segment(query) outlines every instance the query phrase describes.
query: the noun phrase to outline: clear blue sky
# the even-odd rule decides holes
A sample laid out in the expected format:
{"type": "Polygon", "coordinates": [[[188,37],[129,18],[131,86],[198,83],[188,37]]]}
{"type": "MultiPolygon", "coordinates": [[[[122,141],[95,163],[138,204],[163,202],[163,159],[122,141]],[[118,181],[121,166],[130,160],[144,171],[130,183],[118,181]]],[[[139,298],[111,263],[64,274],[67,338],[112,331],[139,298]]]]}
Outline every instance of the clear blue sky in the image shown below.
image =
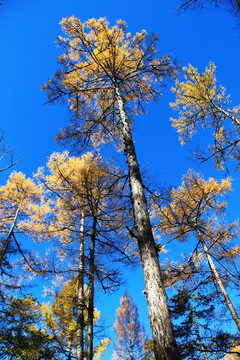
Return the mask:
{"type": "MultiPolygon", "coordinates": [[[[6,143],[14,149],[15,159],[25,158],[16,168],[31,177],[39,166],[44,166],[48,157],[54,151],[62,151],[53,140],[58,129],[68,124],[68,110],[60,105],[44,105],[47,97],[39,90],[42,84],[52,77],[57,68],[57,57],[61,50],[56,47],[56,38],[62,32],[59,23],[63,17],[75,15],[83,21],[93,17],[106,17],[112,26],[118,18],[127,21],[129,30],[132,34],[145,28],[149,32],[157,32],[160,38],[158,51],[162,56],[170,53],[183,65],[190,63],[202,71],[212,60],[217,66],[217,73],[218,82],[226,87],[231,96],[234,106],[239,104],[240,69],[239,65],[240,51],[240,31],[236,31],[233,17],[221,9],[209,8],[199,13],[190,11],[177,14],[173,9],[178,5],[178,0],[137,0],[124,0],[120,1],[102,0],[83,1],[79,0],[5,0],[0,8],[0,127],[6,129],[6,143]]],[[[174,129],[170,125],[169,118],[174,115],[168,104],[173,98],[169,88],[163,92],[163,100],[158,105],[149,105],[149,113],[136,119],[134,136],[139,160],[142,167],[147,167],[152,174],[158,174],[158,180],[162,183],[178,185],[189,167],[199,169],[195,163],[188,159],[189,153],[187,147],[181,147],[174,129]]],[[[140,270],[130,276],[129,291],[140,307],[141,320],[148,326],[146,304],[142,291],[144,287],[140,270]]],[[[109,297],[98,294],[97,305],[108,325],[114,322],[115,312],[124,288],[114,296],[109,297]]],[[[234,220],[239,214],[239,175],[234,173],[234,196],[230,196],[229,216],[234,220]]],[[[210,163],[199,168],[207,176],[223,177],[224,173],[214,171],[210,163]]],[[[6,181],[6,173],[1,178],[1,185],[6,181]]],[[[110,360],[111,350],[103,357],[110,360]]],[[[203,139],[199,137],[195,139],[195,144],[203,139]]]]}

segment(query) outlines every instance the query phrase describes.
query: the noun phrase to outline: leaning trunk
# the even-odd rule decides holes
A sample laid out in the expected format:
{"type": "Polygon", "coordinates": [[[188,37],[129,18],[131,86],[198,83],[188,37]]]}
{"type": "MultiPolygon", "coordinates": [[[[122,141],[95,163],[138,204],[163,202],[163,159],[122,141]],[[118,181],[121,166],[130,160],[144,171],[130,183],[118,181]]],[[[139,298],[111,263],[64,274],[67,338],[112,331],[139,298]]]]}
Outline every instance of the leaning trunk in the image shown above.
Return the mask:
{"type": "Polygon", "coordinates": [[[203,248],[210,268],[221,291],[222,295],[223,295],[227,306],[238,329],[240,332],[240,320],[236,311],[231,301],[224,285],[221,279],[217,269],[208,250],[207,244],[205,242],[199,230],[197,230],[198,235],[203,248]]]}
{"type": "Polygon", "coordinates": [[[84,213],[83,210],[81,216],[80,235],[80,239],[79,258],[78,281],[78,288],[77,311],[77,338],[76,355],[76,359],[79,360],[84,360],[84,310],[85,306],[84,295],[84,213]]]}
{"type": "Polygon", "coordinates": [[[176,343],[174,336],[170,314],[167,303],[167,298],[159,263],[157,250],[154,240],[148,212],[146,199],[143,186],[131,131],[126,115],[122,98],[118,87],[115,88],[119,110],[119,117],[122,128],[123,139],[126,153],[129,172],[129,178],[131,194],[131,199],[133,207],[136,233],[143,271],[145,285],[145,289],[148,306],[150,322],[153,337],[154,351],[156,360],[179,360],[179,356],[176,343]]]}
{"type": "Polygon", "coordinates": [[[203,354],[205,360],[208,360],[208,357],[207,357],[205,348],[202,342],[201,336],[199,330],[197,323],[194,316],[192,307],[191,306],[190,301],[188,301],[189,306],[190,310],[190,314],[192,322],[194,326],[198,341],[200,345],[201,350],[203,354]]]}
{"type": "Polygon", "coordinates": [[[89,290],[88,309],[87,331],[87,360],[92,360],[93,358],[93,333],[94,311],[94,281],[95,265],[94,267],[95,259],[95,252],[96,230],[96,226],[97,224],[96,217],[94,217],[91,238],[91,244],[89,262],[89,287],[88,292],[89,290]]]}
{"type": "Polygon", "coordinates": [[[14,228],[15,228],[19,212],[19,207],[18,207],[15,214],[13,221],[13,222],[10,229],[6,239],[3,245],[1,250],[0,251],[0,268],[2,265],[2,263],[6,255],[7,250],[9,246],[10,240],[13,233],[14,228]]]}

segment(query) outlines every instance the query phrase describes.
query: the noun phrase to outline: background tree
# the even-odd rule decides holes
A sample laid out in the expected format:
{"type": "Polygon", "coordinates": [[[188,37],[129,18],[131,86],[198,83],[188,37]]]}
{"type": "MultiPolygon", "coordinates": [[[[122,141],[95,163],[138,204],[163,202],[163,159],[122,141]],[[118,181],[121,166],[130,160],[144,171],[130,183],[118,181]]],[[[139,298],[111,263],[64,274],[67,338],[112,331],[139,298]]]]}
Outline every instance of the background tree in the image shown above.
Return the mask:
{"type": "Polygon", "coordinates": [[[143,326],[140,324],[139,319],[138,307],[135,304],[129,294],[126,291],[124,295],[120,301],[120,306],[117,311],[116,320],[113,326],[117,336],[117,341],[114,345],[114,359],[135,360],[145,359],[145,351],[144,347],[147,339],[143,326]]]}
{"type": "Polygon", "coordinates": [[[229,179],[224,180],[220,183],[211,177],[207,182],[197,174],[189,172],[188,175],[183,177],[182,185],[177,189],[173,189],[170,196],[170,203],[165,207],[161,209],[156,209],[156,213],[160,213],[159,227],[166,236],[173,236],[176,240],[184,241],[194,235],[197,241],[195,249],[201,247],[202,249],[216,284],[220,289],[226,304],[239,330],[240,330],[240,322],[239,317],[233,304],[230,299],[223,280],[220,273],[217,268],[216,263],[224,268],[224,259],[226,259],[238,256],[238,245],[231,244],[228,249],[227,243],[238,234],[238,230],[234,235],[233,228],[236,232],[236,224],[225,224],[221,222],[219,213],[223,213],[227,202],[217,200],[220,196],[225,194],[231,189],[231,183],[229,179]]]}
{"type": "Polygon", "coordinates": [[[37,177],[45,187],[45,202],[39,207],[39,212],[34,214],[31,221],[26,224],[26,228],[32,228],[33,235],[37,238],[52,239],[57,253],[52,267],[53,272],[60,273],[68,277],[77,272],[79,289],[78,304],[78,358],[83,359],[83,351],[84,311],[85,307],[84,298],[84,283],[88,284],[88,308],[87,355],[89,360],[93,358],[93,334],[95,283],[97,279],[105,290],[117,288],[121,284],[118,270],[113,261],[126,261],[131,262],[134,257],[130,255],[125,224],[129,224],[126,206],[128,202],[128,197],[124,189],[125,176],[118,170],[103,163],[99,156],[95,157],[89,152],[81,157],[72,157],[66,152],[60,154],[55,152],[50,158],[48,164],[49,173],[45,175],[42,168],[38,171],[37,177]]]}
{"type": "Polygon", "coordinates": [[[59,43],[66,52],[58,58],[61,68],[55,73],[55,77],[42,87],[48,94],[49,102],[62,101],[67,100],[73,115],[70,126],[60,132],[57,138],[63,144],[71,143],[76,151],[92,144],[97,145],[112,141],[123,148],[126,155],[129,173],[129,178],[135,225],[135,229],[143,271],[149,312],[150,322],[152,328],[155,353],[156,359],[178,359],[178,354],[173,334],[171,321],[155,243],[152,232],[143,184],[135,150],[132,134],[133,115],[144,112],[144,104],[151,100],[158,101],[160,97],[164,79],[175,75],[175,69],[169,55],[161,58],[156,58],[156,43],[158,39],[157,35],[148,36],[145,30],[133,36],[126,32],[126,22],[119,20],[115,26],[110,28],[106,19],[101,17],[99,20],[91,19],[85,23],[74,17],[62,19],[61,24],[67,38],[59,37],[59,43]]]}
{"type": "MultiPolygon", "coordinates": [[[[38,187],[31,178],[26,178],[24,174],[20,172],[13,172],[9,177],[6,185],[0,187],[0,214],[1,218],[0,233],[0,247],[1,288],[0,293],[3,300],[7,290],[19,289],[24,276],[27,278],[27,272],[23,269],[28,270],[37,272],[41,269],[40,259],[36,260],[37,254],[33,251],[25,250],[21,244],[21,237],[23,233],[27,236],[26,232],[22,230],[20,223],[31,216],[40,202],[42,195],[41,187],[38,187]],[[21,272],[19,272],[19,265],[21,268],[21,272]]],[[[30,236],[28,237],[29,244],[31,242],[30,236]]]]}
{"type": "Polygon", "coordinates": [[[185,287],[179,286],[178,291],[175,295],[171,297],[170,306],[173,317],[176,321],[174,324],[174,329],[176,336],[179,349],[182,359],[218,359],[223,357],[226,352],[230,351],[231,342],[238,337],[224,331],[223,321],[224,315],[217,313],[215,294],[210,292],[206,287],[198,287],[197,291],[194,293],[187,283],[187,288],[185,287]]]}
{"type": "Polygon", "coordinates": [[[33,297],[29,295],[25,295],[24,297],[20,298],[9,297],[7,305],[6,302],[0,316],[0,353],[1,359],[7,359],[37,360],[41,359],[52,360],[58,359],[56,354],[52,345],[52,340],[48,333],[40,326],[41,322],[41,314],[39,305],[33,297]]]}
{"type": "MultiPolygon", "coordinates": [[[[60,292],[55,292],[55,300],[50,303],[50,308],[45,304],[42,305],[42,312],[43,312],[47,330],[52,337],[52,340],[55,345],[57,351],[63,359],[69,360],[73,359],[77,359],[78,355],[77,353],[78,341],[77,337],[78,323],[77,319],[78,313],[78,277],[74,277],[72,280],[64,284],[60,292]]],[[[87,327],[89,293],[86,286],[84,288],[84,346],[83,359],[87,359],[87,332],[85,331],[87,327]]],[[[98,359],[100,355],[104,353],[111,339],[106,338],[101,341],[102,342],[93,349],[94,359],[98,359]]],[[[94,309],[94,324],[96,327],[99,322],[100,312],[94,309]]]]}
{"type": "Polygon", "coordinates": [[[207,129],[210,128],[213,133],[213,143],[205,150],[197,150],[195,154],[202,162],[208,159],[213,158],[218,169],[222,169],[224,164],[227,168],[227,160],[232,159],[236,162],[238,169],[239,167],[240,117],[240,106],[229,109],[230,100],[230,96],[226,94],[225,88],[221,85],[217,87],[216,82],[215,69],[215,65],[211,62],[204,72],[200,73],[197,69],[190,65],[187,67],[183,67],[185,81],[181,82],[177,79],[173,91],[176,96],[175,102],[170,104],[173,109],[179,111],[179,117],[176,119],[171,119],[173,125],[180,135],[181,144],[185,144],[190,141],[194,133],[201,128],[207,129]]]}

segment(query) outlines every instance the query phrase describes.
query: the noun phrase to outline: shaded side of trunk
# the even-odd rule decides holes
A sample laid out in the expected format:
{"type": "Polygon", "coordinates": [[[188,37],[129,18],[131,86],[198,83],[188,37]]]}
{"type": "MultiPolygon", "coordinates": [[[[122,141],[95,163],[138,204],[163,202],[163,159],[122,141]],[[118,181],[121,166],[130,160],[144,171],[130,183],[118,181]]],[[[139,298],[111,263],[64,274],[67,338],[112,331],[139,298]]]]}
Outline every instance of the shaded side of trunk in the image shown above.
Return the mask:
{"type": "Polygon", "coordinates": [[[89,259],[89,287],[88,292],[89,290],[88,307],[87,332],[87,360],[92,360],[93,358],[93,339],[94,333],[93,329],[94,317],[94,294],[95,262],[95,248],[96,234],[96,230],[97,222],[96,217],[94,217],[93,222],[91,238],[90,256],[89,259]]]}
{"type": "Polygon", "coordinates": [[[79,360],[84,360],[84,310],[85,306],[84,293],[84,213],[83,211],[81,215],[80,236],[79,258],[78,281],[78,287],[77,310],[77,338],[76,355],[76,359],[79,360]]]}
{"type": "Polygon", "coordinates": [[[170,314],[167,303],[167,298],[158,259],[158,255],[152,232],[142,180],[136,155],[134,143],[132,137],[130,126],[127,120],[123,102],[119,88],[115,88],[119,108],[123,137],[129,172],[129,177],[132,203],[133,205],[135,225],[137,233],[138,243],[143,271],[146,295],[148,306],[150,322],[153,337],[154,349],[156,360],[179,360],[179,354],[174,336],[170,314]]]}
{"type": "Polygon", "coordinates": [[[224,285],[221,279],[217,269],[208,250],[208,249],[207,245],[202,236],[199,230],[197,230],[198,235],[203,248],[210,268],[212,272],[224,298],[227,306],[238,329],[240,332],[240,320],[236,311],[231,301],[224,285]]]}
{"type": "Polygon", "coordinates": [[[11,237],[13,233],[14,228],[15,228],[19,212],[19,208],[17,208],[13,221],[13,222],[9,231],[6,239],[4,243],[3,244],[2,249],[0,251],[0,268],[2,265],[2,263],[6,255],[7,250],[10,242],[11,237]]]}

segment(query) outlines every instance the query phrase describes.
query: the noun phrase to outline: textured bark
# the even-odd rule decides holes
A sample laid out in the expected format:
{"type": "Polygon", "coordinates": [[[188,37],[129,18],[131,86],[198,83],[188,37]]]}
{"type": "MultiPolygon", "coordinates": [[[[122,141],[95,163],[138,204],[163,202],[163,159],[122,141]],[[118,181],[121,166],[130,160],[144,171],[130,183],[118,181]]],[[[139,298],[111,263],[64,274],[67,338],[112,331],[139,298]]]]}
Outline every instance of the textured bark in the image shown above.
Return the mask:
{"type": "Polygon", "coordinates": [[[93,358],[93,338],[94,334],[93,330],[94,316],[94,292],[95,264],[94,266],[95,260],[95,252],[96,230],[96,226],[97,224],[96,217],[94,217],[93,222],[91,238],[91,243],[90,254],[89,263],[90,261],[89,270],[89,287],[88,292],[89,290],[88,309],[87,331],[87,360],[92,360],[93,358]]]}
{"type": "Polygon", "coordinates": [[[150,322],[153,337],[154,351],[156,360],[178,360],[180,359],[176,343],[174,336],[170,314],[167,303],[167,299],[158,258],[158,254],[152,232],[144,189],[141,177],[130,126],[127,119],[122,98],[118,87],[115,88],[119,110],[119,116],[122,128],[123,137],[129,172],[129,178],[131,194],[131,198],[133,206],[135,224],[144,278],[146,295],[148,306],[150,322]]]}
{"type": "Polygon", "coordinates": [[[81,215],[80,238],[79,258],[78,281],[78,289],[77,312],[77,338],[76,355],[76,359],[79,360],[84,360],[84,310],[85,306],[84,295],[84,213],[83,211],[81,215]]]}
{"type": "Polygon", "coordinates": [[[198,235],[203,248],[210,268],[215,278],[216,282],[219,287],[224,298],[227,306],[238,329],[240,332],[240,320],[238,315],[231,301],[224,285],[221,279],[217,269],[208,250],[207,244],[205,242],[199,230],[197,230],[198,235]]]}

